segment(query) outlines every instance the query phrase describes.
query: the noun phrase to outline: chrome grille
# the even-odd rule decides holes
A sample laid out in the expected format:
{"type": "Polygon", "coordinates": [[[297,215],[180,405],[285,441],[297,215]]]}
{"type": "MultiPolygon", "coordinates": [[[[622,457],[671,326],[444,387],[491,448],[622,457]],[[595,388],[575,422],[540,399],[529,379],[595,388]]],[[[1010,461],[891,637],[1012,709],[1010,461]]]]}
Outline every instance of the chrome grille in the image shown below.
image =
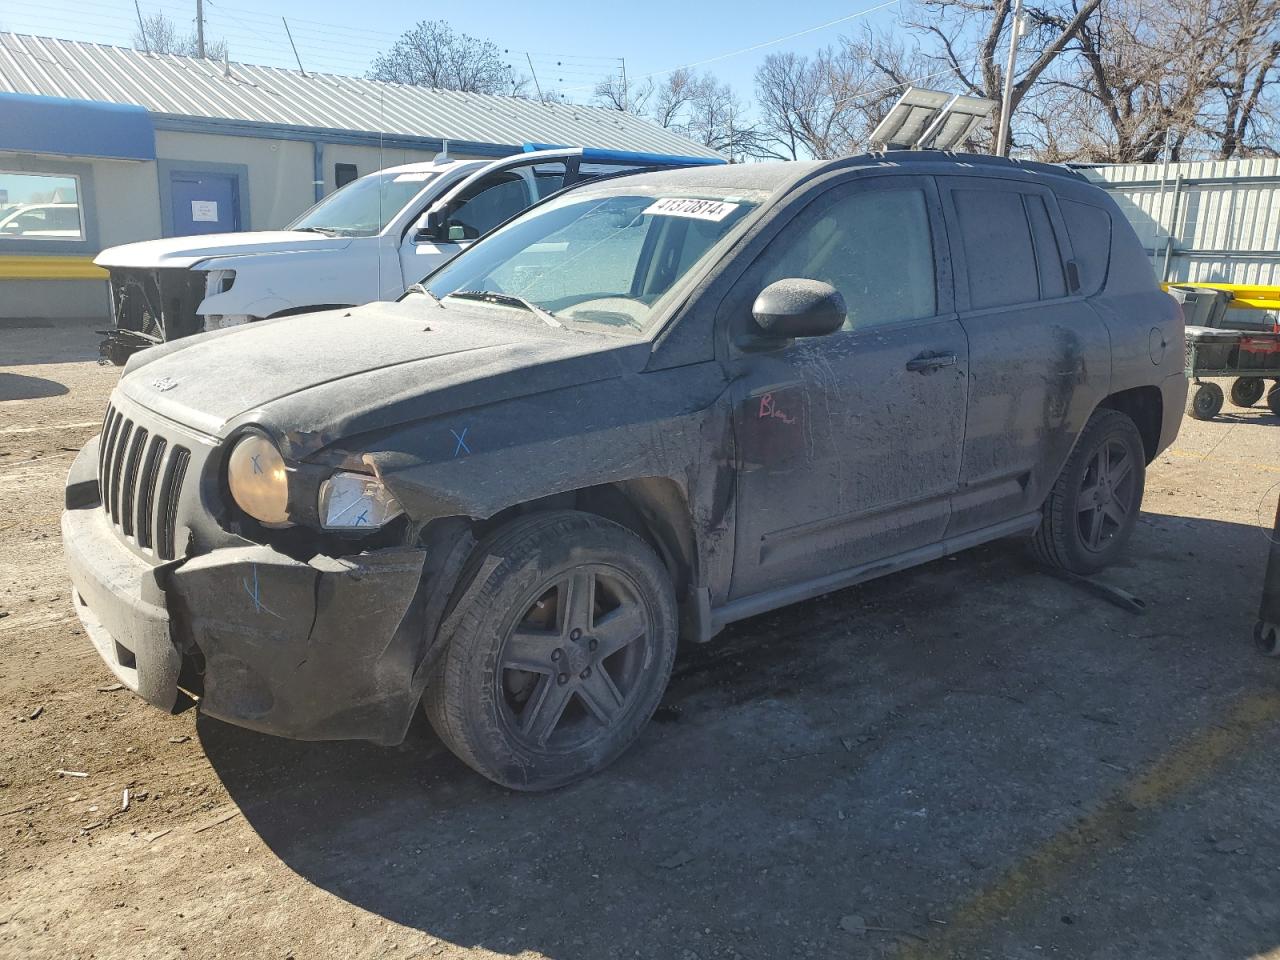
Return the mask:
{"type": "Polygon", "coordinates": [[[103,509],[125,537],[133,537],[138,547],[150,550],[161,560],[172,560],[176,554],[176,533],[179,497],[190,458],[190,450],[135,423],[109,405],[102,433],[99,472],[100,491],[103,509]]]}

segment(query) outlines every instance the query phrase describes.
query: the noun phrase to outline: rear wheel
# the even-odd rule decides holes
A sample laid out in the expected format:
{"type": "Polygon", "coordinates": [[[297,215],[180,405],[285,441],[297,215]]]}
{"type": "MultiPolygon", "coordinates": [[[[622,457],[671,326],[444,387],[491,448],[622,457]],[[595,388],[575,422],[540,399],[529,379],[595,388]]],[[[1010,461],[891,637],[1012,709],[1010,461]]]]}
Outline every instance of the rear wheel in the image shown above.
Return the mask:
{"type": "Polygon", "coordinates": [[[521,517],[481,544],[459,583],[463,595],[454,614],[455,626],[423,700],[432,725],[452,751],[479,773],[508,788],[535,791],[559,787],[602,769],[633,742],[657,706],[670,675],[677,642],[676,608],[669,576],[654,551],[630,530],[596,516],[570,510],[521,517]]]}
{"type": "Polygon", "coordinates": [[[1214,383],[1200,383],[1194,387],[1188,398],[1187,405],[1187,413],[1195,419],[1204,420],[1212,420],[1220,411],[1224,402],[1224,395],[1221,387],[1214,383]]]}
{"type": "Polygon", "coordinates": [[[1267,395],[1267,405],[1273,414],[1280,416],[1280,381],[1272,386],[1267,395]]]}
{"type": "Polygon", "coordinates": [[[1230,388],[1230,398],[1232,403],[1237,406],[1246,408],[1251,407],[1263,397],[1266,387],[1265,381],[1257,377],[1242,377],[1235,379],[1230,388]]]}
{"type": "Polygon", "coordinates": [[[1044,505],[1042,521],[1032,543],[1039,560],[1077,574],[1088,575],[1113,562],[1125,546],[1133,530],[1141,504],[1145,479],[1145,452],[1141,436],[1131,419],[1119,411],[1103,408],[1091,416],[1044,505]]]}

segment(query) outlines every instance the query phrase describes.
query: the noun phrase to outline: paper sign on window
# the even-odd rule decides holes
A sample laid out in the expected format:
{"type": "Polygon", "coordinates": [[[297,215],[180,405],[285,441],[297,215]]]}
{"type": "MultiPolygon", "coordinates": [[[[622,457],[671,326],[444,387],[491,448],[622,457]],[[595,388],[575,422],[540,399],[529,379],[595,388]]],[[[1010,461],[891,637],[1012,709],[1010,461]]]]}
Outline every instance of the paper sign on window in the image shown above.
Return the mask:
{"type": "Polygon", "coordinates": [[[218,205],[216,201],[198,200],[193,200],[191,203],[191,214],[193,222],[218,222],[218,205]]]}
{"type": "Polygon", "coordinates": [[[676,216],[717,222],[721,221],[738,209],[739,204],[721,201],[690,198],[662,198],[657,200],[644,210],[642,214],[649,215],[676,216]]]}

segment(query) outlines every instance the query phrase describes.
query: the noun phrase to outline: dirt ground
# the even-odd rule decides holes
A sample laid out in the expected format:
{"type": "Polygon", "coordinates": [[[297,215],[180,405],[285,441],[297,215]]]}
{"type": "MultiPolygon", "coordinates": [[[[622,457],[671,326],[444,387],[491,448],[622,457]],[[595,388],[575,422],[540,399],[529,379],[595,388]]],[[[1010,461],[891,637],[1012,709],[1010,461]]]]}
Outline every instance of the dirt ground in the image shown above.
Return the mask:
{"type": "Polygon", "coordinates": [[[1146,601],[1141,616],[1035,569],[1018,542],[1002,543],[736,625],[709,646],[684,651],[658,718],[621,762],[589,782],[546,796],[511,795],[470,773],[418,722],[401,748],[284,742],[188,714],[165,716],[115,687],[72,615],[58,534],[62,478],[75,449],[95,433],[118,370],[97,365],[91,330],[0,329],[0,847],[0,958],[547,957],[555,960],[882,957],[1280,958],[1280,663],[1255,655],[1250,642],[1280,478],[1280,421],[1262,409],[1232,409],[1210,424],[1186,420],[1175,446],[1150,467],[1144,513],[1127,562],[1102,576],[1146,601]]]}

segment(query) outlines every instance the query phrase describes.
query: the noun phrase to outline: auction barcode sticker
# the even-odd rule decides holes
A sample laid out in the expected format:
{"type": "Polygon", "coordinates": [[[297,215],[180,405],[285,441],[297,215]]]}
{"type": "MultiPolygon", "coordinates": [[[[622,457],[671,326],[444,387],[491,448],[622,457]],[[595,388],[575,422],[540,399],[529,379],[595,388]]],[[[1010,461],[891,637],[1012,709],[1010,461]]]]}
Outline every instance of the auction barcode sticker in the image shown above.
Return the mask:
{"type": "Polygon", "coordinates": [[[675,216],[720,222],[739,208],[740,204],[722,201],[690,198],[662,198],[657,200],[644,210],[642,214],[649,215],[675,216]]]}

